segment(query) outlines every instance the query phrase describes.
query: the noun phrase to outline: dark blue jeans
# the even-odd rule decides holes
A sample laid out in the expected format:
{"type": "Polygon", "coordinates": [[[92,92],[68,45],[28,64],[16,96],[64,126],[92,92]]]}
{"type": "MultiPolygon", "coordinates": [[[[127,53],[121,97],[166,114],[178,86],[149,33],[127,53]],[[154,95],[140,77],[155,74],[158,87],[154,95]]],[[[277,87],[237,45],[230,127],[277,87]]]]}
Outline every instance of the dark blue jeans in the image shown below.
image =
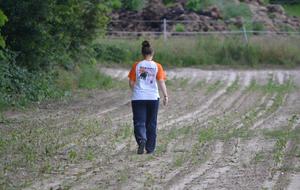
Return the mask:
{"type": "Polygon", "coordinates": [[[150,153],[154,151],[156,144],[156,139],[157,133],[156,135],[157,127],[157,116],[159,105],[159,100],[133,100],[132,103],[133,118],[135,139],[139,146],[142,142],[146,142],[146,144],[145,148],[148,153],[150,153]]]}

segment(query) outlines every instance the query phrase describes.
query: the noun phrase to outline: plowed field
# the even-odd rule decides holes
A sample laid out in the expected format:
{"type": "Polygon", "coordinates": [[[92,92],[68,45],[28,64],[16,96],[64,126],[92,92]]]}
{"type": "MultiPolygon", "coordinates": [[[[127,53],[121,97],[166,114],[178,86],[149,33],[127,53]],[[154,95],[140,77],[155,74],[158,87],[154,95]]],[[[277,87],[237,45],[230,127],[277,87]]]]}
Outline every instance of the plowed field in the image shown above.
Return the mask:
{"type": "MultiPolygon", "coordinates": [[[[1,164],[0,183],[4,189],[75,189],[212,189],[228,189],[232,190],[251,189],[285,189],[296,190],[300,188],[300,70],[252,70],[246,71],[232,70],[210,71],[194,69],[167,70],[168,78],[167,85],[170,98],[168,106],[160,105],[158,124],[157,148],[153,155],[137,155],[133,131],[129,89],[124,83],[119,89],[84,91],[77,92],[70,100],[42,103],[29,110],[5,113],[5,121],[0,124],[1,140],[0,138],[1,164]]],[[[127,70],[101,69],[118,80],[127,82],[127,70]]]]}

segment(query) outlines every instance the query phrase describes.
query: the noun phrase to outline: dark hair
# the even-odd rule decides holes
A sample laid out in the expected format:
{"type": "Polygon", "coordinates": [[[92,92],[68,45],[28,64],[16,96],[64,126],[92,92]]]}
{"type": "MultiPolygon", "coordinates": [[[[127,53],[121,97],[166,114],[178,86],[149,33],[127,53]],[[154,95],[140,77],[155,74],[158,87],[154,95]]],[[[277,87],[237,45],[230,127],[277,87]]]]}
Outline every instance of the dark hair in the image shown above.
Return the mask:
{"type": "Polygon", "coordinates": [[[142,42],[142,50],[141,51],[143,56],[152,55],[154,51],[153,50],[150,44],[147,40],[146,40],[142,42]]]}

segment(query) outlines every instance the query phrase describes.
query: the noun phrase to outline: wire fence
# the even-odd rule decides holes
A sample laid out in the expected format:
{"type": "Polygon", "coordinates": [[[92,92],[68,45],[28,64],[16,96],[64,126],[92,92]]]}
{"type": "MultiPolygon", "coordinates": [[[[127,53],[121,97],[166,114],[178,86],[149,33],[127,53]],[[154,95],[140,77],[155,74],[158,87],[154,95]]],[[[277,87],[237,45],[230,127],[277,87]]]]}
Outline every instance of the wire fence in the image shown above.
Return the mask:
{"type": "Polygon", "coordinates": [[[265,29],[265,23],[261,22],[244,21],[234,20],[225,21],[211,20],[207,21],[201,20],[170,20],[165,19],[161,20],[112,20],[109,25],[107,32],[107,36],[110,38],[127,38],[150,37],[163,37],[164,41],[171,37],[194,36],[200,36],[212,35],[227,36],[238,35],[244,38],[245,42],[248,42],[250,36],[257,35],[280,36],[300,36],[300,29],[296,30],[286,26],[279,29],[276,28],[271,30],[265,29]],[[233,26],[233,29],[228,29],[228,26],[233,26]]]}

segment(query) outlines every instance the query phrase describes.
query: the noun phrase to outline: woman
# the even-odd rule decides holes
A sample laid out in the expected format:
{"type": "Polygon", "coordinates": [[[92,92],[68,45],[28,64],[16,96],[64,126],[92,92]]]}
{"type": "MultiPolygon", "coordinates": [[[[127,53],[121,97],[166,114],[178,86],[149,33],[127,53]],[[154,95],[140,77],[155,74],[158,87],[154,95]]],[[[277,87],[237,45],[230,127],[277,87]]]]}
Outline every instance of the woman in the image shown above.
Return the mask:
{"type": "Polygon", "coordinates": [[[157,116],[159,105],[159,97],[158,86],[163,94],[163,104],[166,105],[168,104],[168,98],[167,91],[165,83],[166,77],[165,73],[161,65],[157,63],[152,60],[154,53],[153,49],[148,41],[144,41],[142,44],[142,48],[141,52],[144,58],[145,59],[134,64],[128,76],[129,78],[129,85],[132,91],[132,105],[134,128],[134,132],[136,140],[138,147],[137,154],[143,154],[145,149],[148,154],[154,153],[156,142],[157,120],[157,116]]]}

